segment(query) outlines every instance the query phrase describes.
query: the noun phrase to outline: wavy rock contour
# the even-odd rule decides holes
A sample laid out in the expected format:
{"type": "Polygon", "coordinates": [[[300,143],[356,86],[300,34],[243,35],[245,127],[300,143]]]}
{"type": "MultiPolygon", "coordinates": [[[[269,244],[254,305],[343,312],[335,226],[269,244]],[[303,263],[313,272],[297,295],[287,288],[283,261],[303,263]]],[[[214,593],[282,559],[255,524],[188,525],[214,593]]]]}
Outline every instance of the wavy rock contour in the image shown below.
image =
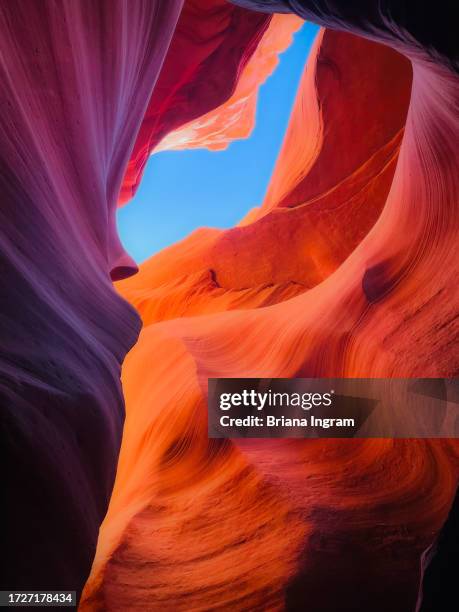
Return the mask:
{"type": "Polygon", "coordinates": [[[233,6],[225,0],[186,0],[157,84],[153,91],[126,170],[120,194],[120,204],[128,201],[134,194],[140,182],[144,167],[150,155],[166,134],[223,104],[234,94],[240,74],[257,47],[270,22],[270,16],[252,12],[233,6]]]}
{"type": "Polygon", "coordinates": [[[124,416],[124,406],[119,378],[122,359],[137,337],[140,323],[136,314],[114,290],[110,278],[120,278],[137,268],[120,245],[114,224],[117,197],[135,135],[160,68],[181,7],[180,0],[165,3],[140,0],[133,5],[127,1],[77,2],[0,2],[0,99],[1,271],[5,290],[1,306],[1,359],[2,492],[9,492],[2,503],[7,527],[2,538],[3,569],[0,574],[3,589],[64,589],[81,591],[90,569],[100,524],[106,512],[114,478],[124,416]]]}
{"type": "Polygon", "coordinates": [[[320,282],[336,269],[368,232],[381,213],[392,181],[405,122],[411,86],[411,68],[409,62],[399,54],[382,46],[351,35],[324,31],[317,38],[302,80],[283,147],[263,206],[250,212],[240,225],[231,230],[200,229],[185,240],[163,251],[141,266],[138,275],[118,285],[118,289],[139,311],[145,324],[177,317],[273,304],[303,292],[320,282]],[[336,160],[336,149],[343,152],[336,160]]]}
{"type": "MultiPolygon", "coordinates": [[[[457,258],[453,249],[458,231],[457,79],[448,53],[449,35],[429,38],[411,13],[408,22],[390,2],[392,21],[377,10],[376,3],[290,3],[300,14],[325,25],[352,31],[393,47],[393,50],[360,40],[350,34],[325,33],[315,49],[315,74],[323,77],[323,85],[338,96],[340,78],[347,73],[341,65],[355,48],[354,61],[373,63],[377,76],[397,75],[394,83],[386,83],[386,97],[368,105],[365,121],[374,139],[357,141],[345,156],[340,148],[333,157],[333,135],[342,133],[342,142],[349,142],[355,117],[342,113],[341,123],[327,130],[327,100],[317,112],[321,78],[308,90],[306,73],[300,96],[308,92],[305,114],[298,107],[263,208],[253,212],[240,227],[223,233],[200,231],[143,266],[138,284],[123,283],[121,291],[132,296],[147,323],[123,370],[127,417],[115,487],[82,609],[414,610],[419,582],[419,557],[446,519],[457,484],[459,463],[457,442],[445,440],[208,441],[206,428],[206,378],[308,376],[392,377],[448,377],[458,374],[457,329],[457,258]],[[260,278],[292,280],[302,240],[292,246],[289,232],[282,243],[279,266],[256,266],[284,235],[272,230],[275,218],[318,221],[331,240],[316,251],[317,236],[299,273],[310,274],[313,260],[322,274],[307,279],[297,295],[282,294],[275,299],[248,293],[239,305],[230,291],[260,285],[260,278]],[[320,213],[336,205],[341,216],[340,228],[351,233],[343,239],[330,266],[330,253],[337,242],[333,215],[311,216],[317,199],[320,213]],[[292,133],[308,135],[304,166],[290,167],[292,133]],[[247,253],[236,249],[241,231],[253,238],[247,253]],[[391,113],[371,112],[391,103],[391,94],[401,96],[391,113]],[[388,131],[373,131],[379,118],[388,131]],[[412,84],[406,118],[403,103],[412,84]],[[330,51],[320,65],[320,48],[330,51]],[[269,240],[258,229],[263,223],[269,240]],[[385,64],[386,75],[375,68],[385,64]]],[[[354,99],[370,94],[375,80],[362,80],[354,99]]],[[[245,3],[273,8],[284,3],[245,3]]]]}

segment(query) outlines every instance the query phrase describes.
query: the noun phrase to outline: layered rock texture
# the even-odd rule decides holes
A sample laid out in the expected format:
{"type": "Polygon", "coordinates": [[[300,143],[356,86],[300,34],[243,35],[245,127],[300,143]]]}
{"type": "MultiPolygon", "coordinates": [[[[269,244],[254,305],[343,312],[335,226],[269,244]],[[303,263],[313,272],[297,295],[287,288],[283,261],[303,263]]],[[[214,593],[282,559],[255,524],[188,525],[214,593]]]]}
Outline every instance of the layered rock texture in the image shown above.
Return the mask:
{"type": "MultiPolygon", "coordinates": [[[[202,229],[143,264],[137,276],[117,284],[118,291],[136,307],[145,323],[138,342],[126,359],[123,372],[127,417],[114,491],[81,609],[255,610],[414,611],[418,597],[421,556],[447,517],[457,485],[459,448],[454,440],[418,440],[218,441],[206,439],[207,377],[345,376],[364,377],[447,377],[457,375],[457,229],[457,77],[451,67],[456,59],[448,54],[448,26],[441,38],[425,39],[413,15],[412,23],[392,21],[371,3],[360,3],[353,13],[337,4],[291,3],[301,15],[341,31],[321,30],[307,65],[281,153],[264,202],[230,231],[202,229]]],[[[205,129],[181,131],[187,146],[205,142],[205,129]]],[[[158,147],[175,146],[172,136],[158,147]]],[[[442,574],[431,565],[430,576],[442,574]]]]}
{"type": "Polygon", "coordinates": [[[0,2],[0,106],[1,276],[2,280],[0,386],[2,442],[2,504],[5,515],[0,578],[2,589],[67,589],[81,591],[94,555],[99,525],[106,512],[114,478],[124,416],[124,409],[119,377],[121,360],[136,338],[140,327],[137,315],[115,292],[111,282],[136,266],[123,251],[116,233],[114,216],[121,180],[152,89],[160,69],[181,8],[181,2],[100,2],[69,2],[0,2]],[[125,38],[133,29],[137,32],[128,45],[125,38]]]}
{"type": "Polygon", "coordinates": [[[144,264],[136,277],[118,285],[119,290],[139,311],[145,324],[182,316],[273,304],[312,288],[332,273],[362,240],[379,216],[386,200],[393,177],[405,123],[411,87],[411,67],[408,61],[396,52],[367,40],[346,34],[322,31],[317,38],[304,74],[284,144],[263,206],[250,212],[237,228],[227,231],[201,229],[182,242],[167,249],[144,264]],[[362,82],[367,84],[362,93],[362,82]]]}
{"type": "Polygon", "coordinates": [[[270,21],[269,17],[260,13],[252,12],[233,6],[225,0],[186,0],[183,7],[158,83],[154,89],[127,168],[120,195],[121,204],[131,198],[138,187],[144,167],[149,155],[165,135],[194,119],[205,114],[227,100],[234,93],[240,73],[255,50],[270,21]]]}
{"type": "Polygon", "coordinates": [[[329,612],[437,611],[457,534],[457,500],[442,531],[454,499],[459,471],[459,444],[453,440],[208,440],[206,401],[208,377],[449,377],[458,375],[458,180],[457,51],[447,10],[399,1],[240,0],[237,7],[221,0],[4,1],[0,2],[0,98],[1,270],[6,291],[1,303],[1,367],[2,482],[8,526],[2,544],[4,589],[76,589],[79,594],[93,564],[80,605],[81,610],[305,610],[329,612]],[[135,277],[135,264],[123,251],[115,231],[115,208],[134,194],[151,151],[201,146],[218,149],[251,132],[257,91],[300,24],[300,16],[323,26],[311,51],[282,148],[264,201],[231,230],[202,229],[144,263],[135,277]],[[124,414],[119,367],[139,332],[141,318],[144,326],[121,371],[126,417],[115,479],[124,414]],[[257,9],[296,13],[273,17],[257,9]]]}
{"type": "MultiPolygon", "coordinates": [[[[240,66],[248,61],[271,18],[218,2],[188,2],[182,12],[183,0],[119,0],[5,1],[0,2],[0,106],[1,266],[2,294],[0,320],[1,348],[0,371],[2,475],[1,486],[5,517],[0,578],[2,589],[70,589],[80,593],[92,564],[100,524],[106,512],[115,474],[124,417],[124,405],[119,377],[122,360],[136,339],[141,325],[138,315],[113,289],[112,281],[136,272],[136,265],[122,249],[116,231],[115,212],[127,164],[137,153],[136,136],[149,117],[151,96],[164,81],[162,67],[185,35],[182,22],[195,17],[197,7],[207,15],[205,28],[210,39],[202,48],[192,23],[187,37],[192,47],[187,58],[216,55],[215,64],[226,64],[224,88],[220,80],[224,74],[206,65],[207,85],[215,90],[213,99],[205,90],[202,105],[196,107],[186,119],[229,98],[240,66]]],[[[199,87],[193,70],[188,84],[199,87]]]]}

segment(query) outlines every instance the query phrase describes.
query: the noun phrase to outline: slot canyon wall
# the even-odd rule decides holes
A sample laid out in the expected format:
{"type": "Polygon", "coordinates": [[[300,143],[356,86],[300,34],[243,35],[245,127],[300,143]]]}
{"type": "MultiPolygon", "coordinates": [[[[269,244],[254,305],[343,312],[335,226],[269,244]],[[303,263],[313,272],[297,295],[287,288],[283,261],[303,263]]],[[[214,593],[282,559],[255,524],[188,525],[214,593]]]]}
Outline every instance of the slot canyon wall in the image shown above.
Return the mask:
{"type": "Polygon", "coordinates": [[[457,559],[457,500],[449,519],[459,476],[459,444],[453,440],[208,440],[206,415],[207,377],[454,377],[459,370],[458,331],[458,75],[451,14],[427,3],[327,0],[280,1],[166,0],[0,1],[0,108],[1,262],[2,277],[0,385],[2,440],[2,490],[7,492],[1,588],[84,589],[80,610],[306,610],[326,612],[441,610],[449,588],[448,575],[457,559]],[[249,134],[254,122],[257,91],[305,18],[323,26],[312,48],[265,200],[231,230],[201,229],[137,267],[123,250],[116,233],[115,209],[134,195],[149,155],[154,151],[205,146],[215,150],[249,134]]]}
{"type": "Polygon", "coordinates": [[[119,271],[135,265],[123,251],[115,230],[115,213],[118,194],[137,131],[180,12],[181,0],[165,3],[148,1],[129,7],[127,2],[100,2],[98,11],[92,2],[0,2],[0,111],[1,273],[1,356],[0,361],[2,505],[3,509],[1,589],[65,589],[81,591],[89,571],[95,549],[99,525],[105,515],[114,479],[124,417],[124,407],[120,382],[120,364],[141,329],[137,314],[114,292],[110,277],[119,277],[119,271]],[[129,45],[122,40],[133,29],[138,32],[129,45]]]}
{"type": "MultiPolygon", "coordinates": [[[[100,523],[105,515],[113,486],[124,418],[124,404],[120,380],[120,365],[139,334],[140,320],[134,309],[115,292],[112,281],[136,272],[135,263],[122,248],[116,230],[115,211],[129,160],[137,155],[136,136],[149,117],[150,102],[164,61],[169,62],[169,44],[175,35],[194,38],[197,12],[204,12],[206,37],[200,36],[191,42],[196,59],[188,78],[193,87],[199,69],[209,75],[208,61],[229,62],[223,90],[217,70],[194,113],[210,110],[231,94],[235,75],[253,53],[271,18],[217,1],[189,0],[182,14],[183,0],[72,0],[18,1],[0,0],[0,93],[1,279],[2,283],[0,325],[1,486],[3,511],[1,589],[75,589],[79,597],[92,565],[100,523]],[[183,33],[183,17],[196,19],[183,33]]],[[[173,70],[184,61],[178,52],[173,70]]]]}
{"type": "MultiPolygon", "coordinates": [[[[418,599],[421,556],[447,517],[457,487],[459,446],[452,440],[416,440],[220,441],[207,439],[206,416],[207,377],[371,376],[457,376],[457,206],[457,79],[446,26],[425,39],[425,24],[387,22],[371,2],[340,17],[341,4],[291,4],[300,15],[336,29],[321,30],[305,71],[285,140],[264,202],[232,230],[202,229],[143,263],[137,276],[117,284],[118,291],[137,308],[145,325],[122,370],[127,416],[115,487],[81,609],[121,609],[129,605],[137,609],[338,610],[441,610],[446,597],[446,574],[434,584],[433,595],[418,599]]],[[[181,129],[181,147],[195,146],[196,131],[181,129]]],[[[159,148],[178,141],[172,134],[159,148]]],[[[197,142],[206,143],[203,128],[197,142]]]]}

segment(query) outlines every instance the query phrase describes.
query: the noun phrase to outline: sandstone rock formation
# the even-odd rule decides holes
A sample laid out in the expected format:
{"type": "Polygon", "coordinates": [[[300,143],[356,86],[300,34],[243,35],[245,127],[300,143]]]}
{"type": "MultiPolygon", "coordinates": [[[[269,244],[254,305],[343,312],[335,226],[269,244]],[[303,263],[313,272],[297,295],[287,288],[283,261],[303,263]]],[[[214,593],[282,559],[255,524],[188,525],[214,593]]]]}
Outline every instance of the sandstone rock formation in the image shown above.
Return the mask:
{"type": "MultiPolygon", "coordinates": [[[[82,609],[190,609],[267,610],[408,610],[416,608],[420,556],[446,519],[457,486],[459,447],[453,440],[418,440],[218,441],[206,439],[207,377],[345,376],[366,377],[448,377],[457,375],[457,277],[458,127],[455,108],[459,88],[447,25],[440,37],[433,22],[430,39],[420,18],[410,12],[408,20],[393,7],[392,18],[377,12],[376,3],[312,2],[289,3],[304,17],[349,33],[321,32],[307,68],[287,136],[265,202],[232,231],[201,230],[145,263],[137,277],[119,284],[119,290],[140,310],[145,326],[123,369],[127,417],[114,493],[101,533],[92,574],[86,588],[82,609]]],[[[243,2],[252,6],[285,3],[243,2]]]]}
{"type": "MultiPolygon", "coordinates": [[[[192,1],[181,14],[183,0],[79,0],[13,1],[0,1],[0,107],[1,269],[2,290],[0,329],[2,344],[0,370],[2,474],[1,487],[5,517],[0,578],[2,589],[70,589],[80,593],[91,567],[100,524],[106,512],[114,478],[124,418],[124,405],[119,377],[122,360],[137,337],[141,324],[135,311],[114,291],[112,282],[135,272],[137,266],[122,248],[116,231],[115,212],[125,171],[180,15],[189,14],[192,1]]],[[[242,58],[247,61],[270,18],[231,6],[221,9],[222,2],[201,2],[215,16],[205,26],[210,37],[214,27],[213,50],[223,60],[236,49],[238,61],[225,64],[225,85],[233,82],[242,58]],[[220,11],[230,14],[221,30],[220,11]]],[[[217,60],[216,99],[222,103],[232,88],[222,89],[218,80],[223,74],[217,60]]],[[[215,102],[205,93],[207,108],[215,102]]]]}
{"type": "Polygon", "coordinates": [[[399,612],[415,609],[430,612],[448,590],[440,585],[457,529],[458,442],[453,440],[208,440],[206,401],[208,377],[454,377],[459,372],[457,258],[459,180],[458,57],[450,5],[392,0],[239,0],[232,5],[222,0],[45,0],[0,0],[0,146],[2,303],[0,313],[1,361],[2,488],[6,513],[1,584],[4,589],[64,589],[81,591],[93,564],[80,606],[82,610],[295,610],[399,612]],[[279,158],[265,200],[229,231],[202,229],[143,264],[135,277],[136,265],[122,248],[116,233],[115,212],[137,189],[147,158],[154,150],[199,146],[219,148],[251,131],[257,92],[303,17],[324,26],[311,52],[279,158]],[[422,566],[424,581],[418,597],[421,554],[435,541],[422,566]],[[297,13],[273,17],[250,9],[297,13]]]}

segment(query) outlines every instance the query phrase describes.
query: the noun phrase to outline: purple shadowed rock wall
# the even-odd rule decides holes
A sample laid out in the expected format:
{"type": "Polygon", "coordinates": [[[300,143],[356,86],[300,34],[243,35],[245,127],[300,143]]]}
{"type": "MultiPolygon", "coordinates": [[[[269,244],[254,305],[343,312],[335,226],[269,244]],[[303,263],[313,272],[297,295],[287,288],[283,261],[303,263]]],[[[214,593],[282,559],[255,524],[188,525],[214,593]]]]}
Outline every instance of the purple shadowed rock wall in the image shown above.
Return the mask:
{"type": "Polygon", "coordinates": [[[0,1],[0,271],[2,287],[0,310],[1,355],[0,360],[1,488],[7,520],[3,523],[1,589],[81,589],[91,567],[99,528],[111,494],[124,419],[124,406],[119,378],[121,361],[138,336],[140,321],[133,309],[114,291],[110,277],[117,279],[132,273],[136,266],[123,251],[116,233],[115,208],[122,177],[181,8],[182,0],[108,0],[0,1]]]}

